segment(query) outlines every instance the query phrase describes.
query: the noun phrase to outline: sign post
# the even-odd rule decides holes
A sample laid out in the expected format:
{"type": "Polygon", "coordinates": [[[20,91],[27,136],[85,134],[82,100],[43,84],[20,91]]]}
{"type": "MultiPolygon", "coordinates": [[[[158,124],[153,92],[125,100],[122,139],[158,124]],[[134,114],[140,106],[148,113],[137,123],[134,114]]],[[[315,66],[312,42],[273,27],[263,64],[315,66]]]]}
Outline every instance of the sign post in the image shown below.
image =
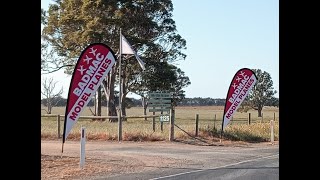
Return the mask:
{"type": "Polygon", "coordinates": [[[169,137],[169,141],[173,141],[174,139],[174,128],[175,114],[175,110],[172,108],[170,111],[170,130],[169,137]]]}
{"type": "MultiPolygon", "coordinates": [[[[150,107],[149,112],[153,112],[153,115],[155,115],[155,112],[161,112],[160,116],[161,131],[163,131],[163,122],[169,122],[170,117],[169,112],[170,111],[172,107],[171,102],[172,95],[171,93],[161,92],[151,92],[149,93],[149,97],[148,106],[150,107]],[[163,112],[167,112],[167,114],[163,114],[163,112]]],[[[153,130],[155,133],[155,122],[153,117],[153,130]]]]}

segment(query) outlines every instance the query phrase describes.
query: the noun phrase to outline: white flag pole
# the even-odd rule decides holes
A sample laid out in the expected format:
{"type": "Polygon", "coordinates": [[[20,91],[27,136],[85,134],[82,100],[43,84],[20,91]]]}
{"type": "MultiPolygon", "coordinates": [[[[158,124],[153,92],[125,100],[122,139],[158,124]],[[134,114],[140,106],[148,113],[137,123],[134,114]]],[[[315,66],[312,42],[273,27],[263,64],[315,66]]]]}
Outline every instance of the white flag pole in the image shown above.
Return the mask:
{"type": "Polygon", "coordinates": [[[122,51],[122,40],[121,27],[120,30],[120,40],[119,57],[119,107],[118,124],[118,141],[122,141],[122,122],[121,118],[122,110],[121,102],[122,96],[121,73],[121,67],[122,51]]]}

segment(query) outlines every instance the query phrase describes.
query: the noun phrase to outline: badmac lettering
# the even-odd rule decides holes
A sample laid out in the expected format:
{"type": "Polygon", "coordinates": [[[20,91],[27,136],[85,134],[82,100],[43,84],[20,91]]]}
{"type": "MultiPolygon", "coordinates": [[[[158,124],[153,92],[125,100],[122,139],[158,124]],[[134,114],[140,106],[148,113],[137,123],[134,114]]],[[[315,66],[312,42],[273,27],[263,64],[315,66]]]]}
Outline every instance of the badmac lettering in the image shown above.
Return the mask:
{"type": "Polygon", "coordinates": [[[85,74],[82,76],[81,80],[78,84],[78,86],[74,89],[73,93],[78,96],[80,96],[85,88],[87,87],[92,91],[96,90],[95,89],[95,88],[100,80],[112,61],[106,57],[105,59],[103,54],[101,57],[99,52],[96,56],[96,60],[93,60],[91,65],[89,66],[87,70],[85,70],[85,74]]]}

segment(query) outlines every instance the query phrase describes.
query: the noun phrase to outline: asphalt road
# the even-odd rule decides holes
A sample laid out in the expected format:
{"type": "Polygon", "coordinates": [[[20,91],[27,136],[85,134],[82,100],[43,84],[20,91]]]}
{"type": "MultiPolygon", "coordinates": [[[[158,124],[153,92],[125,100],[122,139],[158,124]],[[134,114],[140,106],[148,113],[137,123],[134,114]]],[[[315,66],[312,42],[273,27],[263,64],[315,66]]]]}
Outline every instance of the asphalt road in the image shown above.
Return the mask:
{"type": "Polygon", "coordinates": [[[145,179],[152,180],[156,180],[160,179],[167,180],[212,180],[212,179],[219,180],[279,180],[279,155],[270,155],[272,156],[263,157],[250,160],[243,161],[214,168],[193,169],[185,168],[171,169],[169,168],[165,170],[163,169],[159,169],[155,171],[139,173],[120,175],[112,177],[98,178],[101,180],[124,180],[137,179],[141,180],[145,179]]]}
{"type": "MultiPolygon", "coordinates": [[[[87,158],[97,156],[101,157],[105,154],[112,154],[115,156],[121,156],[122,159],[129,158],[136,158],[137,161],[146,158],[152,159],[149,163],[144,162],[142,170],[138,172],[120,173],[99,177],[92,178],[98,180],[155,180],[159,179],[182,180],[210,180],[214,179],[241,180],[268,180],[279,179],[279,145],[275,144],[271,145],[270,143],[245,144],[226,146],[199,146],[173,142],[162,142],[158,143],[146,142],[141,143],[125,142],[121,143],[99,142],[87,142],[86,147],[87,158]],[[175,160],[173,161],[168,161],[154,162],[164,160],[175,160]],[[154,161],[151,161],[154,156],[154,161]]],[[[52,142],[42,142],[42,154],[50,154],[50,151],[55,152],[61,148],[61,142],[56,143],[58,147],[51,146],[52,142]]],[[[79,152],[79,142],[71,142],[65,149],[65,154],[79,152]]]]}

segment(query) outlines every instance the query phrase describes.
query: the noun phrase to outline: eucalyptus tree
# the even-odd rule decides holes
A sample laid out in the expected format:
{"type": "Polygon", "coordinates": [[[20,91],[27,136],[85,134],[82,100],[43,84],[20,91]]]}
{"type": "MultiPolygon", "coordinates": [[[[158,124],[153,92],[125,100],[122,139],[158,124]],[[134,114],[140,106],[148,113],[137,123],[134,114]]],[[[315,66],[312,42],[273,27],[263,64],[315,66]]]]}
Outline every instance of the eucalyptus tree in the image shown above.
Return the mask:
{"type": "MultiPolygon", "coordinates": [[[[120,34],[120,30],[142,59],[147,63],[150,61],[159,62],[161,61],[172,62],[185,59],[186,55],[182,52],[186,47],[186,42],[177,32],[175,22],[172,18],[173,6],[171,0],[68,0],[55,0],[55,3],[49,5],[47,20],[43,33],[45,37],[60,58],[56,60],[63,66],[65,66],[65,73],[71,74],[74,66],[82,50],[91,43],[99,42],[107,44],[115,52],[119,52],[120,34]]],[[[138,78],[142,79],[142,71],[133,56],[124,56],[122,62],[123,90],[121,99],[124,100],[129,91],[134,80],[138,78]]],[[[115,100],[115,85],[118,79],[118,72],[119,60],[113,68],[112,68],[107,77],[102,83],[108,103],[108,115],[114,116],[117,114],[115,100]]],[[[121,110],[125,113],[125,107],[121,110]]]]}
{"type": "Polygon", "coordinates": [[[260,69],[253,69],[253,71],[256,75],[257,77],[257,81],[243,103],[245,105],[250,108],[254,109],[258,111],[258,117],[262,117],[262,111],[263,107],[271,101],[274,101],[275,97],[274,96],[277,92],[278,91],[274,90],[273,83],[271,76],[269,73],[260,69]]]}

